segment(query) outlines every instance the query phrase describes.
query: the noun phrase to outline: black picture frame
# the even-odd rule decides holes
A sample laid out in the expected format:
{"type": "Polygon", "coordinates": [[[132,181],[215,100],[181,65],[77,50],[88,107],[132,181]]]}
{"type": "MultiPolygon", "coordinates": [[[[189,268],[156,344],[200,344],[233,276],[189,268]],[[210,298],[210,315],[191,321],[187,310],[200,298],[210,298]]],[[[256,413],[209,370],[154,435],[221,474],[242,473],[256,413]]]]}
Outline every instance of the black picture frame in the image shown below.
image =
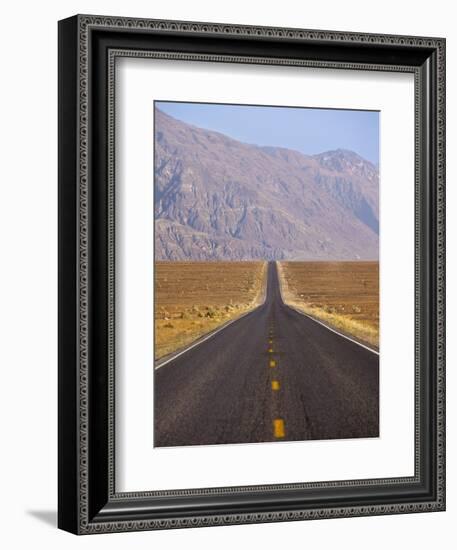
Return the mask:
{"type": "Polygon", "coordinates": [[[445,39],[434,38],[230,25],[221,24],[78,15],[59,21],[59,414],[59,468],[58,527],[77,534],[281,521],[445,510],[444,248],[445,122],[445,39]],[[114,311],[113,232],[113,98],[110,89],[116,52],[132,56],[141,55],[169,58],[232,61],[242,63],[266,63],[350,69],[404,71],[415,74],[416,282],[416,404],[415,477],[294,484],[289,486],[235,487],[213,491],[204,489],[153,493],[116,493],[114,485],[113,320],[114,311]]]}

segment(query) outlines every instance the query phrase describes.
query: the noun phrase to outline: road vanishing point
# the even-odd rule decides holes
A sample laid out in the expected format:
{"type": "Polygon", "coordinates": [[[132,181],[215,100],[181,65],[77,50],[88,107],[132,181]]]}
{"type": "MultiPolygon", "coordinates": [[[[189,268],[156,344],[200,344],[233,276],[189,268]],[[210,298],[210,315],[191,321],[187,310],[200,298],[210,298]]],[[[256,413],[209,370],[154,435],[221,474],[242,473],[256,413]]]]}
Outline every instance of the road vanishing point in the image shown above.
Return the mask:
{"type": "Polygon", "coordinates": [[[276,263],[271,261],[268,265],[266,295],[264,303],[249,313],[155,370],[154,397],[154,447],[198,445],[379,437],[379,355],[289,307],[282,301],[276,263]]]}

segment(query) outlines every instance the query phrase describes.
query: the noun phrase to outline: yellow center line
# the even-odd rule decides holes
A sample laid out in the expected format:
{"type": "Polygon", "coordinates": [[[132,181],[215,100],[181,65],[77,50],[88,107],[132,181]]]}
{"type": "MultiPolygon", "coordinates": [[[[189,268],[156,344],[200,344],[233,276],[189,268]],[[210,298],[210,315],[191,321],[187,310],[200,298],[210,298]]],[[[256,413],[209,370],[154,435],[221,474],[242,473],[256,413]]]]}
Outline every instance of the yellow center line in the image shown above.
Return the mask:
{"type": "Polygon", "coordinates": [[[268,350],[269,353],[273,353],[273,349],[271,346],[268,350]]]}
{"type": "Polygon", "coordinates": [[[281,438],[285,437],[285,431],[284,420],[282,419],[274,419],[273,422],[274,433],[274,437],[279,438],[281,438]]]}
{"type": "Polygon", "coordinates": [[[276,361],[274,360],[270,360],[270,367],[275,367],[276,365],[276,361]]]}
{"type": "Polygon", "coordinates": [[[272,390],[277,391],[280,389],[280,385],[279,381],[275,380],[273,380],[272,383],[272,390]]]}
{"type": "Polygon", "coordinates": [[[273,339],[271,338],[269,341],[270,345],[271,344],[273,343],[273,339]]]}

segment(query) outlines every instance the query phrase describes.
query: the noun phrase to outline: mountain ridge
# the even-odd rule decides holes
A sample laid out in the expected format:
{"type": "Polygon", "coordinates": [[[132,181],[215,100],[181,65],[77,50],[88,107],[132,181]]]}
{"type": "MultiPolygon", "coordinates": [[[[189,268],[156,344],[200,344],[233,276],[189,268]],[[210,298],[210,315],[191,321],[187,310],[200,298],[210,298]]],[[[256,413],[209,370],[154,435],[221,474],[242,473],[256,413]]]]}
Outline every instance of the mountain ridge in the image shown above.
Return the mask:
{"type": "Polygon", "coordinates": [[[342,148],[310,156],[291,149],[242,143],[221,133],[203,129],[178,120],[156,109],[155,115],[155,257],[159,260],[173,260],[326,259],[377,259],[379,226],[378,209],[378,172],[375,166],[354,152],[342,148]]]}

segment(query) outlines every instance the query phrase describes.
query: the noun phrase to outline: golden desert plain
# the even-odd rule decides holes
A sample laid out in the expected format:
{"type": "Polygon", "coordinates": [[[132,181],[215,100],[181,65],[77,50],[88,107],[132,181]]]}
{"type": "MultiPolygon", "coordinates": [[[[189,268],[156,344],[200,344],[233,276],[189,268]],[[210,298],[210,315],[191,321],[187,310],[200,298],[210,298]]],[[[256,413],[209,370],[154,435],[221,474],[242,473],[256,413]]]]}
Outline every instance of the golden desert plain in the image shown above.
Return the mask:
{"type": "MultiPolygon", "coordinates": [[[[223,261],[211,262],[159,261],[155,265],[155,356],[156,360],[184,348],[199,338],[260,305],[263,301],[265,293],[267,262],[253,261],[227,262],[223,261]]],[[[320,261],[276,261],[283,300],[290,306],[325,323],[339,331],[352,336],[375,349],[379,349],[379,263],[375,261],[338,261],[334,262],[320,261]]]]}
{"type": "Polygon", "coordinates": [[[251,261],[235,262],[202,262],[160,261],[155,263],[155,356],[156,360],[186,346],[203,335],[256,307],[263,300],[264,284],[267,263],[251,261]]]}
{"type": "Polygon", "coordinates": [[[278,262],[278,269],[283,299],[289,305],[326,323],[330,326],[342,332],[352,336],[376,349],[379,349],[379,261],[345,261],[329,262],[320,261],[316,262],[278,262]]]}

